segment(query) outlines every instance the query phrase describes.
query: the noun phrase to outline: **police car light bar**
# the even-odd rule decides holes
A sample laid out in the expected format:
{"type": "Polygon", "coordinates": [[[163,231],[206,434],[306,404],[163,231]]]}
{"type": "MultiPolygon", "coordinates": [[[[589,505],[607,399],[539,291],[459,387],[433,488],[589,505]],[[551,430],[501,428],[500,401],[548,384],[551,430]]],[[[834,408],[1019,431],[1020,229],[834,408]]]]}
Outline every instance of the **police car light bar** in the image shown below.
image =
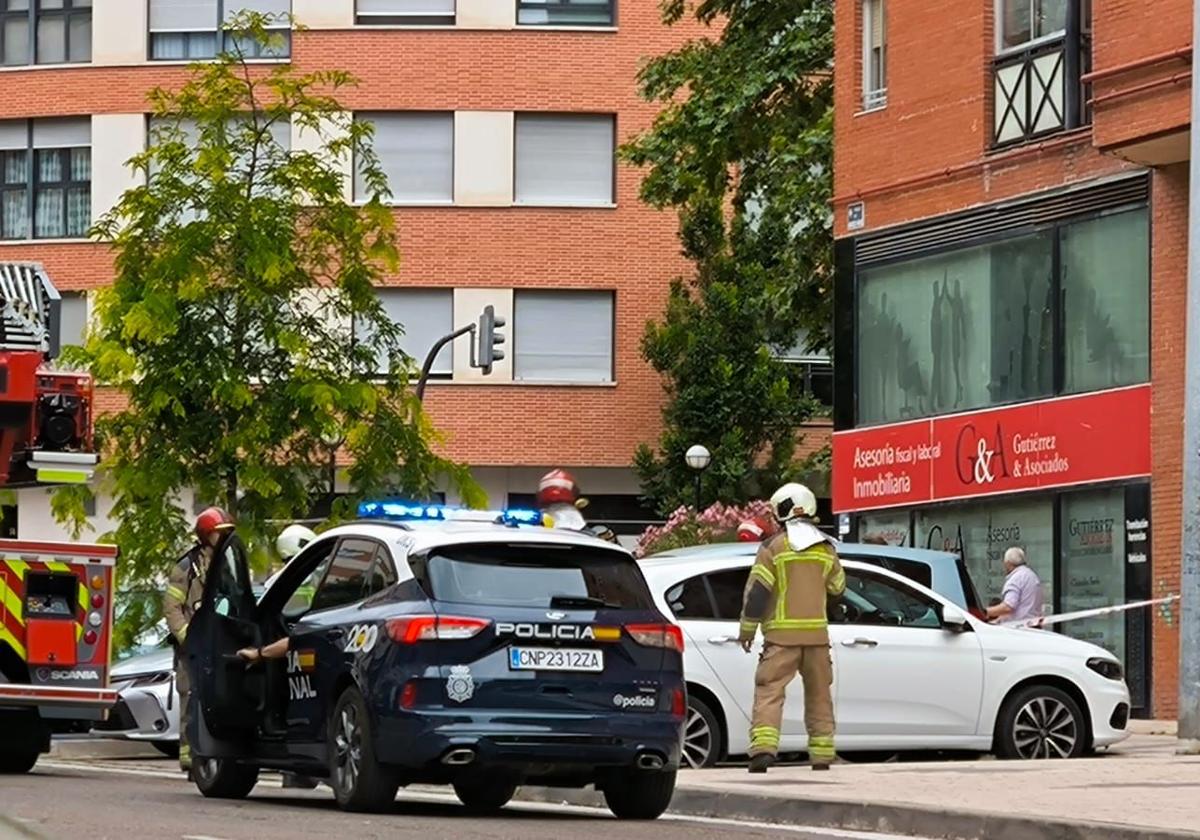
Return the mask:
{"type": "Polygon", "coordinates": [[[364,520],[489,522],[510,525],[542,525],[544,521],[541,511],[529,509],[489,510],[474,510],[441,505],[399,501],[365,501],[358,506],[358,517],[364,520]]]}

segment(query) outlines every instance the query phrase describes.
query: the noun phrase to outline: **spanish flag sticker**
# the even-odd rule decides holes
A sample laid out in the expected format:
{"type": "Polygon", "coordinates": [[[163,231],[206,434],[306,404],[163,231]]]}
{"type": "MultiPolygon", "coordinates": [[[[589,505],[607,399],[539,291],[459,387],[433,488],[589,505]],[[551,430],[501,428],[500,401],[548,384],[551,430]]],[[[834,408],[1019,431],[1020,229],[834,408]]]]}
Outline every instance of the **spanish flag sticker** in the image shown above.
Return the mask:
{"type": "Polygon", "coordinates": [[[307,672],[315,670],[316,658],[315,650],[300,650],[297,654],[297,665],[299,670],[303,672],[307,672]]]}

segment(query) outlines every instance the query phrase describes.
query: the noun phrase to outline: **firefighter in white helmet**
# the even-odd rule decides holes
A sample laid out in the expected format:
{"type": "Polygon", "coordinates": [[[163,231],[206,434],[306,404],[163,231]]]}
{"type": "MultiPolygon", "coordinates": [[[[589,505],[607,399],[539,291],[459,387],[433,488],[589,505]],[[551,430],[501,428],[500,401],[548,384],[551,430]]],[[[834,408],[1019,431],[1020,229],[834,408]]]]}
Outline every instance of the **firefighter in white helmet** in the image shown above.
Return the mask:
{"type": "Polygon", "coordinates": [[[286,527],[279,535],[276,540],[276,549],[281,558],[286,562],[300,552],[304,547],[317,538],[316,533],[304,525],[293,524],[286,527]]]}
{"type": "Polygon", "coordinates": [[[800,484],[788,483],[771,496],[771,510],[783,529],[761,545],[746,585],[739,637],[745,652],[749,652],[760,625],[765,644],[756,671],[750,749],[752,774],[764,772],[774,763],[779,747],[781,721],[787,687],[798,672],[802,676],[810,762],[814,770],[827,770],[834,759],[834,712],[831,690],[833,677],[826,612],[827,595],[840,596],[845,588],[845,577],[832,540],[814,526],[817,503],[812,491],[800,484]]]}

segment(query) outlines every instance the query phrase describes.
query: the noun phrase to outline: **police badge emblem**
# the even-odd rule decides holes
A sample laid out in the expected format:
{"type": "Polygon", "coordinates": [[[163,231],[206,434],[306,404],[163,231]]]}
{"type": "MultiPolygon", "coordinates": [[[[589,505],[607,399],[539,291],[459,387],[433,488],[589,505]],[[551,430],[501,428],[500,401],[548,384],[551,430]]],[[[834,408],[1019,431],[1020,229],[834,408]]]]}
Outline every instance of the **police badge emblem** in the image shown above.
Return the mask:
{"type": "Polygon", "coordinates": [[[473,679],[468,666],[451,666],[450,675],[447,681],[446,687],[448,698],[461,704],[473,697],[474,689],[473,679]]]}

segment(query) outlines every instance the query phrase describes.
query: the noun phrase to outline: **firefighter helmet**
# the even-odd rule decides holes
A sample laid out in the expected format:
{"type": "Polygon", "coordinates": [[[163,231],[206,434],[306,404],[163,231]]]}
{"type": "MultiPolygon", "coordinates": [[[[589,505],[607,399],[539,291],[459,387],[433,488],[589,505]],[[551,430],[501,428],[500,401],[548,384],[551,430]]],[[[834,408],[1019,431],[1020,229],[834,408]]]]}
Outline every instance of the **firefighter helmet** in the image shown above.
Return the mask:
{"type": "Polygon", "coordinates": [[[737,537],[738,541],[749,542],[759,542],[766,538],[768,534],[769,528],[768,524],[760,517],[754,517],[752,519],[742,522],[737,529],[737,537]]]}
{"type": "Polygon", "coordinates": [[[300,524],[292,524],[285,528],[278,536],[276,542],[277,553],[285,560],[289,560],[300,552],[303,548],[316,539],[316,533],[310,529],[300,524]]]}
{"type": "Polygon", "coordinates": [[[572,474],[563,469],[556,469],[544,475],[539,482],[537,500],[539,507],[546,508],[554,504],[563,504],[582,507],[578,484],[572,474]]]}
{"type": "Polygon", "coordinates": [[[235,528],[235,523],[228,513],[222,508],[214,506],[205,509],[197,517],[195,524],[195,534],[201,543],[208,544],[212,535],[231,531],[235,528]]]}
{"type": "Polygon", "coordinates": [[[771,496],[770,503],[775,516],[780,522],[786,522],[798,517],[805,517],[812,518],[816,516],[817,506],[816,498],[812,491],[804,485],[792,482],[784,485],[771,496]]]}

